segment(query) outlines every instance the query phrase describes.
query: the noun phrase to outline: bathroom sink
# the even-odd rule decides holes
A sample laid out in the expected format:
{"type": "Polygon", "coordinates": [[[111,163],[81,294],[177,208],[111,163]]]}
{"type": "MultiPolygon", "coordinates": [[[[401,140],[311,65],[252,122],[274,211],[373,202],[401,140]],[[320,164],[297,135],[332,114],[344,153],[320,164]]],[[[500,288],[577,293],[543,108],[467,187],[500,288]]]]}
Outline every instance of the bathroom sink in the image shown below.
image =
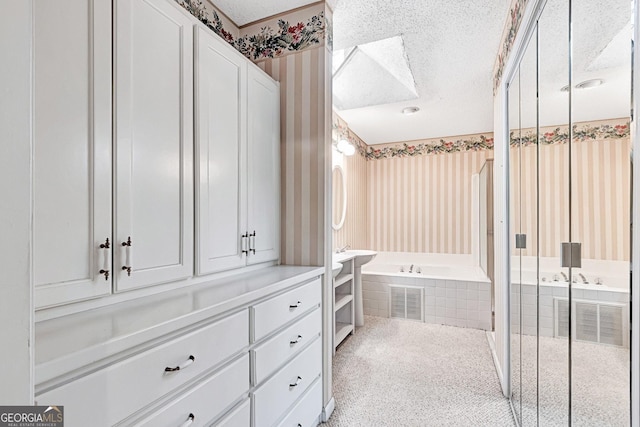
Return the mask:
{"type": "Polygon", "coordinates": [[[343,264],[342,264],[338,262],[333,262],[332,265],[332,275],[334,279],[338,274],[339,274],[343,267],[343,264]]]}
{"type": "Polygon", "coordinates": [[[368,263],[374,259],[377,254],[377,252],[369,250],[348,250],[334,255],[333,260],[335,262],[342,262],[350,259],[354,259],[356,268],[360,267],[368,263]]]}

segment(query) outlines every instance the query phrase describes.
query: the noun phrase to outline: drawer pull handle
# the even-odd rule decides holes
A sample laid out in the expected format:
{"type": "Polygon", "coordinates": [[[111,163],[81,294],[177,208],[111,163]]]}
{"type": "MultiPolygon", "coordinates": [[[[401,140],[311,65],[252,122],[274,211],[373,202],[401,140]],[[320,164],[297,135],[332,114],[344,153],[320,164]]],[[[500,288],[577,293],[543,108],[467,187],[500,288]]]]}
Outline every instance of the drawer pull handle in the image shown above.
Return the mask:
{"type": "Polygon", "coordinates": [[[188,359],[180,365],[179,365],[175,367],[167,367],[165,368],[165,372],[173,372],[185,369],[189,366],[195,361],[195,357],[191,354],[188,359]]]}
{"type": "Polygon", "coordinates": [[[299,307],[302,303],[301,301],[297,301],[297,304],[293,304],[288,307],[292,310],[293,310],[299,307]]]}
{"type": "Polygon", "coordinates": [[[190,413],[187,420],[179,426],[182,427],[186,427],[191,425],[192,424],[193,424],[195,417],[193,413],[190,413]]]}
{"type": "Polygon", "coordinates": [[[300,383],[302,381],[302,377],[298,376],[295,382],[296,383],[290,384],[289,383],[289,387],[292,388],[297,387],[300,383]]]}
{"type": "Polygon", "coordinates": [[[297,338],[294,340],[290,341],[290,345],[294,345],[300,342],[302,338],[302,336],[301,335],[297,335],[297,338]]]}

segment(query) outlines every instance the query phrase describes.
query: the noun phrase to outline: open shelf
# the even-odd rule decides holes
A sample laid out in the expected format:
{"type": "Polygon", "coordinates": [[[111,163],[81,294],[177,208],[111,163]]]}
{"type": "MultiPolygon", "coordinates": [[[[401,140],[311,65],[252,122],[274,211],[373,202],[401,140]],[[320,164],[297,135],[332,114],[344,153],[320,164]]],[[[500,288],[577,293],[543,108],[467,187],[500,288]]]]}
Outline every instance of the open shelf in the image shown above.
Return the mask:
{"type": "Polygon", "coordinates": [[[349,323],[344,323],[336,322],[336,330],[334,342],[334,346],[337,347],[353,330],[353,325],[349,323]]]}
{"type": "Polygon", "coordinates": [[[347,274],[340,274],[335,278],[334,283],[334,288],[335,288],[345,283],[350,280],[352,280],[354,276],[353,276],[352,272],[347,274]]]}
{"type": "Polygon", "coordinates": [[[334,312],[336,312],[347,304],[353,300],[353,295],[349,294],[336,294],[336,299],[334,307],[334,312]]]}

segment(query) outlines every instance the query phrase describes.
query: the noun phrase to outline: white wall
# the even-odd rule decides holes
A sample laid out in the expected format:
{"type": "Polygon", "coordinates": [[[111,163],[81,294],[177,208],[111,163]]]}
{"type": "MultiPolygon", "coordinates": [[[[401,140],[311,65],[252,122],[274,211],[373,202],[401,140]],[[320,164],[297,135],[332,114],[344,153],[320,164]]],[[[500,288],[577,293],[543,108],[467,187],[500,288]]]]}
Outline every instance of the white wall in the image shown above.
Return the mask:
{"type": "Polygon", "coordinates": [[[33,353],[31,271],[30,261],[31,187],[31,39],[32,28],[31,15],[32,2],[27,0],[15,1],[4,0],[0,5],[0,117],[0,196],[2,206],[0,210],[0,257],[1,261],[0,297],[0,376],[2,383],[0,390],[0,405],[20,404],[29,406],[33,400],[33,353]]]}

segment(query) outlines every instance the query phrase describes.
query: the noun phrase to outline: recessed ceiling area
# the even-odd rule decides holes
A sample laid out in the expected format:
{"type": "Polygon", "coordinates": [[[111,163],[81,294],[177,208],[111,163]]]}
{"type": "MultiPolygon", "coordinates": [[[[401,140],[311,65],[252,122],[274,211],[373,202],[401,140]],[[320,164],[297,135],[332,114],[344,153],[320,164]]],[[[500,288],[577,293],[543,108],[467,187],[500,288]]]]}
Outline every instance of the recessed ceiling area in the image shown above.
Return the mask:
{"type": "Polygon", "coordinates": [[[214,0],[214,4],[237,25],[242,26],[269,17],[317,2],[317,0],[271,0],[249,1],[227,0],[214,0]]]}
{"type": "Polygon", "coordinates": [[[340,110],[345,110],[418,99],[414,79],[405,52],[402,37],[396,36],[346,49],[334,51],[333,56],[333,102],[335,107],[340,110]]]}
{"type": "MultiPolygon", "coordinates": [[[[503,29],[508,16],[511,0],[468,0],[461,3],[448,0],[404,0],[400,3],[383,0],[337,0],[334,11],[334,50],[345,50],[372,42],[401,36],[405,57],[413,76],[417,98],[403,101],[394,101],[389,97],[390,102],[353,108],[343,108],[336,103],[337,112],[367,144],[375,144],[486,132],[493,130],[493,96],[492,75],[503,29]],[[403,107],[417,106],[421,110],[411,115],[402,114],[403,107]]],[[[336,89],[343,85],[358,87],[366,74],[355,75],[350,83],[337,82],[336,89]]],[[[388,88],[382,85],[377,89],[384,93],[388,88]]]]}

